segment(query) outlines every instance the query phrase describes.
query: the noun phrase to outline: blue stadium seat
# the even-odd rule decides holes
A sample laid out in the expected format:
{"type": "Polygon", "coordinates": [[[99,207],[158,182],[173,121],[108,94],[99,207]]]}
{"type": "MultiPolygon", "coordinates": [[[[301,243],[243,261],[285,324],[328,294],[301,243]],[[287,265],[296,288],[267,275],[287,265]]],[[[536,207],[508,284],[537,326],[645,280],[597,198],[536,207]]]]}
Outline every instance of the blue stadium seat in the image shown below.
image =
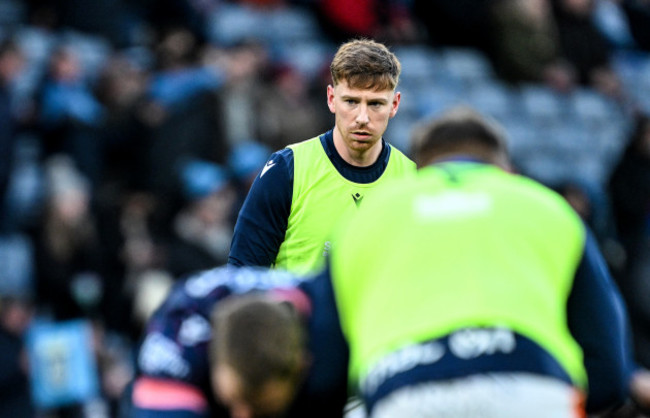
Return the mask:
{"type": "Polygon", "coordinates": [[[554,147],[569,154],[576,155],[584,151],[595,152],[597,148],[596,140],[591,136],[586,126],[577,119],[568,118],[560,123],[548,128],[545,140],[554,147]]]}
{"type": "Polygon", "coordinates": [[[512,115],[507,118],[500,121],[505,131],[508,149],[511,156],[514,160],[526,159],[528,155],[536,152],[541,147],[546,145],[538,130],[533,128],[526,117],[512,115]]]}
{"type": "Polygon", "coordinates": [[[410,87],[418,88],[427,83],[435,83],[437,75],[441,72],[441,65],[440,58],[433,49],[422,45],[416,46],[398,46],[391,49],[399,59],[402,65],[402,72],[400,78],[400,85],[410,87]]]}
{"type": "Polygon", "coordinates": [[[563,154],[550,149],[541,149],[533,154],[529,154],[526,158],[523,158],[518,161],[518,165],[522,173],[548,185],[554,185],[562,183],[571,178],[573,167],[572,168],[573,161],[563,154]]]}
{"type": "Polygon", "coordinates": [[[206,30],[209,40],[220,45],[232,45],[247,39],[264,39],[264,32],[267,22],[265,22],[260,14],[251,9],[235,3],[222,3],[209,17],[206,26],[206,30]]]}
{"type": "Polygon", "coordinates": [[[271,10],[251,8],[241,4],[224,2],[211,15],[206,26],[209,39],[213,42],[224,45],[231,45],[243,40],[252,39],[262,41],[274,46],[280,43],[310,40],[317,40],[322,38],[319,26],[312,14],[301,8],[289,6],[271,10]]]}
{"type": "Polygon", "coordinates": [[[565,100],[552,90],[544,85],[538,84],[528,84],[523,86],[519,90],[519,95],[522,108],[528,115],[532,122],[540,126],[547,126],[559,123],[566,113],[566,105],[565,100]]]}
{"type": "Polygon", "coordinates": [[[303,74],[308,77],[317,76],[320,71],[324,68],[328,68],[331,58],[336,51],[336,46],[330,43],[311,40],[304,40],[279,45],[276,51],[276,58],[280,61],[285,62],[297,69],[303,74]]]}
{"type": "Polygon", "coordinates": [[[417,90],[418,113],[420,117],[432,117],[449,108],[463,103],[467,104],[463,97],[464,95],[464,89],[459,83],[451,82],[436,82],[422,87],[417,90]]]}
{"type": "Polygon", "coordinates": [[[265,22],[266,31],[268,39],[272,39],[277,43],[283,43],[308,40],[315,41],[323,38],[319,25],[313,13],[311,13],[306,9],[298,7],[287,6],[272,10],[262,14],[262,18],[265,22]]]}
{"type": "Polygon", "coordinates": [[[494,77],[494,72],[491,64],[485,55],[477,50],[469,48],[446,48],[440,52],[442,67],[449,77],[457,79],[468,85],[494,77]]]}
{"type": "Polygon", "coordinates": [[[468,103],[477,110],[482,113],[493,117],[502,122],[508,119],[519,112],[519,107],[515,95],[510,87],[498,81],[486,80],[484,82],[473,85],[468,89],[467,96],[468,103]]]}
{"type": "Polygon", "coordinates": [[[586,88],[574,90],[568,99],[569,104],[572,112],[579,120],[588,126],[604,126],[622,117],[623,117],[617,104],[612,100],[592,89],[586,88]]]}

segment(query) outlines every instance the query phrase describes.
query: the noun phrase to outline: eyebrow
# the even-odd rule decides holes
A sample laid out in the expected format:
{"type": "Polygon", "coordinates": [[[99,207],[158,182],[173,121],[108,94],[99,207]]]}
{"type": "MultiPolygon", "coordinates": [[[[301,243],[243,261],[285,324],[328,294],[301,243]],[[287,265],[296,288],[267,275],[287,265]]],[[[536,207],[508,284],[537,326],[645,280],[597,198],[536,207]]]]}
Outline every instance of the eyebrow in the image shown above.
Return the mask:
{"type": "MultiPolygon", "coordinates": [[[[343,100],[354,100],[361,101],[361,97],[360,96],[352,95],[342,95],[341,98],[343,100]]],[[[368,102],[378,102],[383,104],[388,103],[388,102],[389,101],[384,98],[370,98],[369,97],[368,102]]]]}

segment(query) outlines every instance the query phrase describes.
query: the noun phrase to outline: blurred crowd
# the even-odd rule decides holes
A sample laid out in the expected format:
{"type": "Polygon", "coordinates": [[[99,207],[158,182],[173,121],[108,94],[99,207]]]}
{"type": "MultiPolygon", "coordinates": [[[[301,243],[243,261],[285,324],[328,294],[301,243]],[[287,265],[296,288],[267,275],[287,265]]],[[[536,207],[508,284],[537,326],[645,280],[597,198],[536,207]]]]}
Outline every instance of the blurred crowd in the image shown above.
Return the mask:
{"type": "MultiPolygon", "coordinates": [[[[333,121],[325,104],[330,59],[339,43],[353,37],[372,37],[394,48],[404,67],[403,88],[426,91],[447,79],[418,77],[406,52],[425,50],[434,55],[451,49],[474,52],[488,64],[491,80],[510,89],[536,87],[561,97],[586,90],[614,104],[617,121],[607,168],[599,179],[566,177],[553,184],[594,228],[629,305],[639,362],[650,368],[650,123],[650,0],[203,0],[49,0],[0,0],[0,354],[0,417],[102,417],[116,414],[120,393],[133,374],[133,355],[143,324],[176,279],[191,272],[226,263],[235,218],[250,185],[272,151],[329,130],[333,121]],[[47,407],[30,400],[31,377],[23,346],[26,332],[34,321],[53,323],[82,319],[90,324],[99,385],[94,397],[47,407]]],[[[416,107],[415,98],[404,93],[399,137],[408,138],[411,123],[432,115],[432,107],[416,107]]],[[[531,156],[529,148],[519,167],[524,175],[531,156]]],[[[543,170],[571,171],[556,161],[543,170]]],[[[408,154],[408,145],[395,134],[395,145],[408,154]]],[[[523,130],[547,134],[532,124],[523,130]]],[[[592,144],[577,144],[589,153],[592,144]]],[[[451,101],[463,101],[462,92],[451,101]]]]}

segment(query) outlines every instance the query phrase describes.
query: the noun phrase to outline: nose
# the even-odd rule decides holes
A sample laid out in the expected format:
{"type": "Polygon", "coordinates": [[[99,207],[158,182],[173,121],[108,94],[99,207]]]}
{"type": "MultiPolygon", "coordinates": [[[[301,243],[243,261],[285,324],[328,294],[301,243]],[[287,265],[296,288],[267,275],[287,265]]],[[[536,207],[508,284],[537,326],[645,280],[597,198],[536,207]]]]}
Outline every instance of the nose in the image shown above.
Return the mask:
{"type": "Polygon", "coordinates": [[[361,105],[357,114],[356,119],[355,119],[358,124],[363,125],[367,124],[369,121],[368,109],[366,105],[361,105]]]}

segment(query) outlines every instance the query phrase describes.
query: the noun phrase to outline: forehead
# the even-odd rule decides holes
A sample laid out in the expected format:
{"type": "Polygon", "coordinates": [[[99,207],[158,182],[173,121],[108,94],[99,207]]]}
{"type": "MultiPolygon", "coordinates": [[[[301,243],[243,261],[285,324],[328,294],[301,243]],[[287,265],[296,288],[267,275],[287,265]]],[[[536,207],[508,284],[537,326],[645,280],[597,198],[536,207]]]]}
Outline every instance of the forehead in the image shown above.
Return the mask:
{"type": "Polygon", "coordinates": [[[341,97],[351,97],[371,99],[382,99],[390,101],[394,95],[394,91],[390,89],[380,90],[382,89],[370,89],[350,87],[347,81],[343,80],[334,87],[334,95],[341,97]]]}

